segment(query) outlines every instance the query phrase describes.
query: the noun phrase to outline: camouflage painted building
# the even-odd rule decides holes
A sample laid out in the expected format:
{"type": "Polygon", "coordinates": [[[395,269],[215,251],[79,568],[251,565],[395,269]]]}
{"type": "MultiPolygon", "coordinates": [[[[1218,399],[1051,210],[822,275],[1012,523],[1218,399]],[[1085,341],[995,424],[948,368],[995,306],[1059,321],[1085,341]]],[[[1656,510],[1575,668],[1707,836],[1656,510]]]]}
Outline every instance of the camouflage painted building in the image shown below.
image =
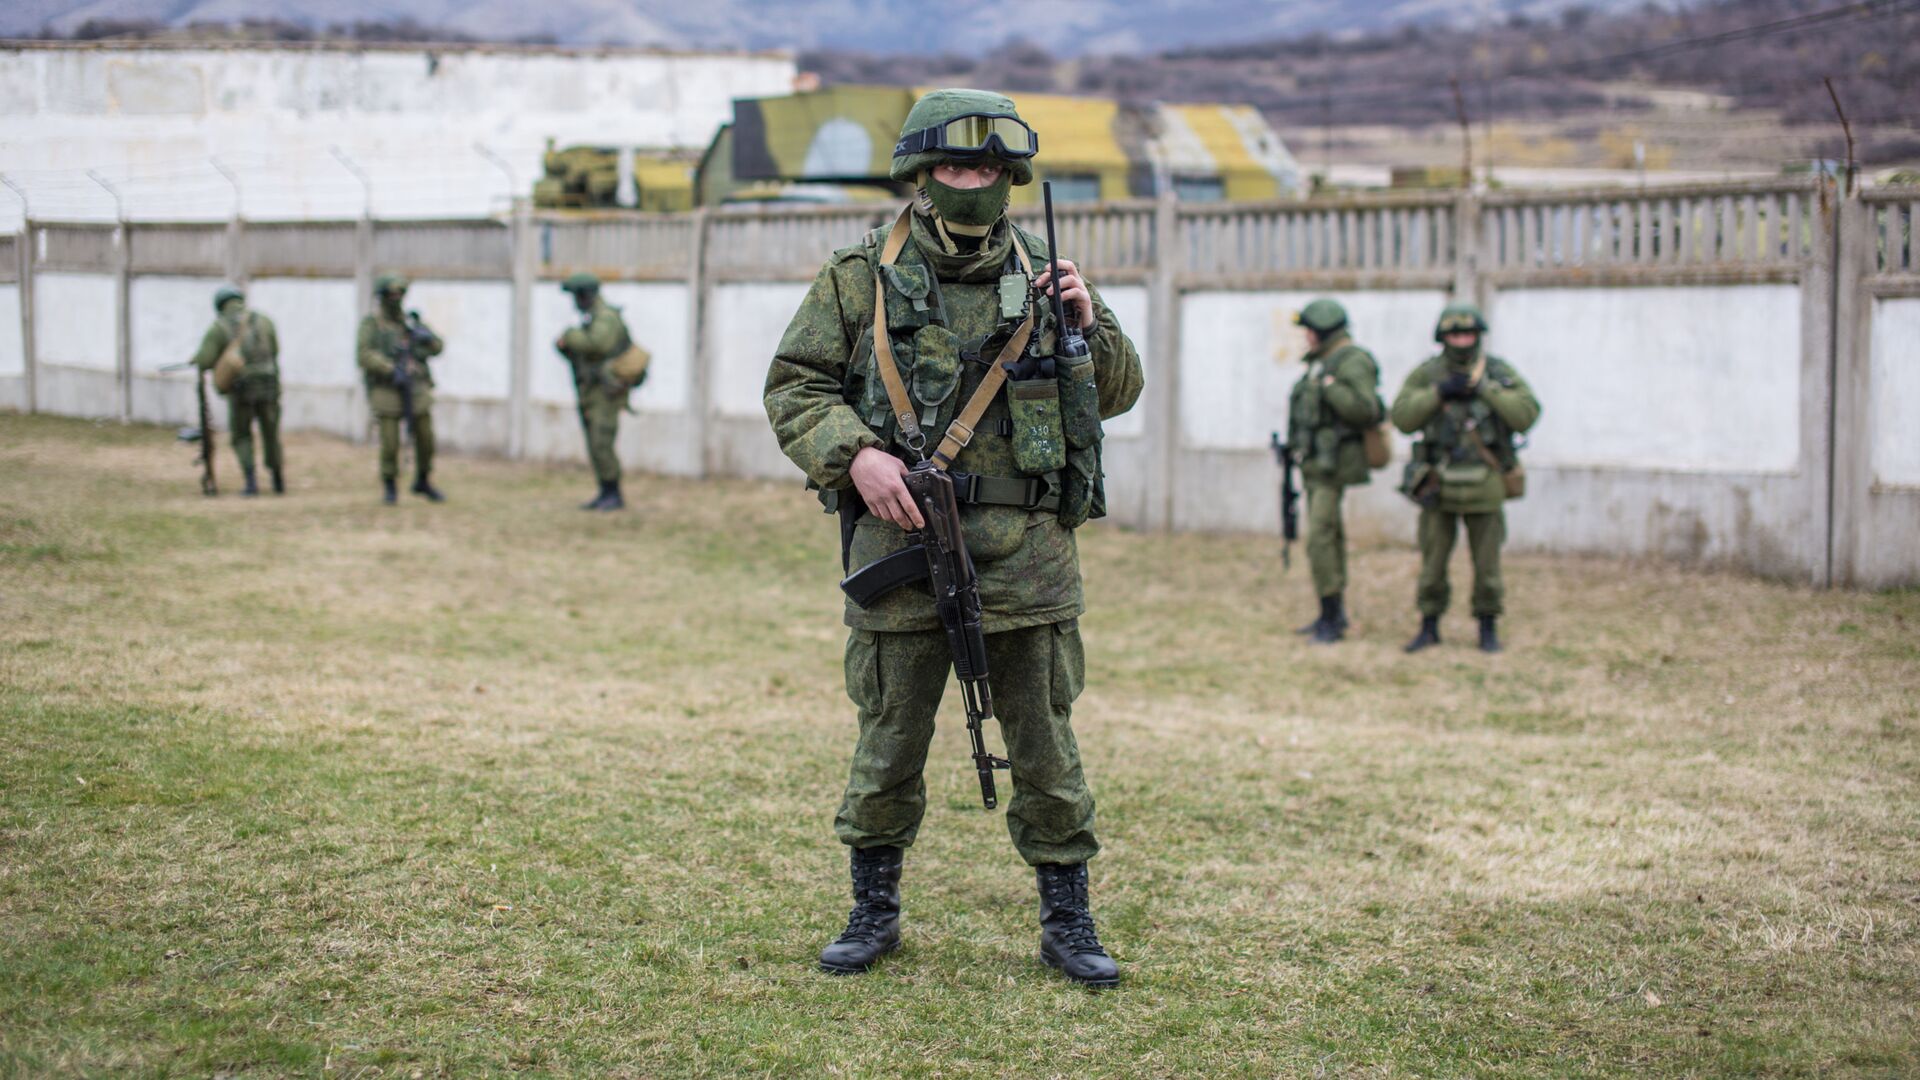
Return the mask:
{"type": "MultiPolygon", "coordinates": [[[[1015,94],[1022,115],[1040,136],[1035,178],[1053,181],[1056,200],[1079,201],[1153,197],[1167,185],[1187,201],[1252,200],[1297,193],[1303,189],[1302,172],[1275,132],[1254,107],[1211,104],[1128,105],[1104,99],[1041,94],[1015,94]]],[[[894,196],[902,193],[887,177],[893,144],[912,102],[925,90],[893,87],[841,86],[777,97],[735,99],[733,121],[722,128],[699,165],[697,185],[701,204],[766,199],[825,201],[894,196]]],[[[1039,199],[1038,185],[1014,189],[1016,206],[1039,199]]]]}

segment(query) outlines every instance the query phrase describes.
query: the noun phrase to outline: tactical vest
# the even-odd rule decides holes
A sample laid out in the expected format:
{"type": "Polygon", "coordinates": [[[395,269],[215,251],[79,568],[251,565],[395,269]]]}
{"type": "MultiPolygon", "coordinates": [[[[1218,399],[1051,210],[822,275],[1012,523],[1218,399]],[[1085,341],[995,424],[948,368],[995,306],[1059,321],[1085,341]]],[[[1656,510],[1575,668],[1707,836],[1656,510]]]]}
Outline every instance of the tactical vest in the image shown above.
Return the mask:
{"type": "MultiPolygon", "coordinates": [[[[1514,433],[1484,399],[1477,395],[1464,401],[1442,401],[1440,409],[1429,419],[1413,449],[1413,460],[1427,462],[1438,472],[1443,483],[1456,484],[1478,483],[1490,467],[1467,432],[1474,431],[1498,461],[1503,472],[1512,470],[1518,461],[1514,433]]],[[[1515,380],[1514,370],[1498,358],[1487,356],[1483,378],[1511,387],[1515,380]]],[[[1439,365],[1442,371],[1451,371],[1442,360],[1439,365]]]]}
{"type": "MultiPolygon", "coordinates": [[[[1339,367],[1341,361],[1352,353],[1366,354],[1358,345],[1349,340],[1309,361],[1306,372],[1294,385],[1290,393],[1288,445],[1296,449],[1302,466],[1313,465],[1317,473],[1330,477],[1338,473],[1340,453],[1344,444],[1361,444],[1365,429],[1346,424],[1323,399],[1322,377],[1339,367]]],[[[1384,416],[1387,411],[1376,390],[1375,416],[1384,416]]]]}
{"type": "MultiPolygon", "coordinates": [[[[942,283],[918,245],[909,240],[892,263],[881,265],[882,236],[877,230],[864,241],[870,265],[880,266],[878,303],[884,303],[887,339],[926,442],[917,449],[895,416],[878,364],[873,332],[861,334],[841,395],[891,451],[911,463],[941,439],[1029,313],[1036,321],[1025,353],[1051,357],[1057,340],[1049,306],[1035,303],[1031,277],[1011,247],[996,283],[942,283]],[[943,290],[991,290],[998,316],[990,331],[964,340],[956,333],[943,290]]],[[[1008,381],[989,403],[966,447],[970,472],[952,471],[960,501],[1054,512],[1067,528],[1105,514],[1104,479],[1100,469],[1101,429],[1091,360],[1043,378],[1008,381]]],[[[821,494],[830,511],[836,509],[839,492],[821,494]]],[[[1026,243],[1016,229],[1012,243],[1026,243]]]]}
{"type": "MultiPolygon", "coordinates": [[[[406,349],[408,331],[404,323],[395,321],[378,310],[365,317],[373,322],[372,347],[397,365],[406,349]]],[[[428,357],[415,352],[410,370],[417,385],[433,386],[433,380],[428,357]]],[[[391,376],[377,376],[367,370],[363,375],[363,380],[369,389],[393,385],[391,376]]]]}

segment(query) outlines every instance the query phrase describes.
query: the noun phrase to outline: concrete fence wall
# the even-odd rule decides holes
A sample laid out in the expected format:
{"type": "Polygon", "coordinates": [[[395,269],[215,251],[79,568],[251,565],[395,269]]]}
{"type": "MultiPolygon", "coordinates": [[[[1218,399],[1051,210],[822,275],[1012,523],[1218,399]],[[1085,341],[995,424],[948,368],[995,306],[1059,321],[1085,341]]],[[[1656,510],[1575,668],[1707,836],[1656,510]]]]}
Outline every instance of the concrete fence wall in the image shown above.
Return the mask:
{"type": "MultiPolygon", "coordinates": [[[[1879,192],[1848,198],[1809,181],[1623,191],[1362,196],[1335,202],[1183,205],[1170,200],[1071,207],[1060,218],[1062,252],[1078,259],[1143,353],[1149,388],[1136,410],[1108,424],[1109,505],[1116,521],[1141,528],[1272,530],[1279,501],[1267,435],[1281,426],[1302,343],[1289,315],[1315,295],[1346,303],[1359,338],[1380,357],[1385,398],[1434,347],[1431,329],[1440,306],[1456,295],[1482,302],[1494,328],[1488,344],[1534,384],[1546,411],[1526,450],[1530,495],[1509,507],[1511,542],[1520,549],[1667,556],[1817,584],[1885,585],[1920,581],[1920,277],[1914,232],[1920,201],[1879,192]]],[[[190,378],[157,370],[190,354],[211,316],[211,292],[221,280],[241,280],[280,328],[286,425],[365,439],[369,425],[352,349],[375,272],[398,270],[415,279],[409,300],[449,343],[436,365],[436,429],[449,447],[548,461],[584,457],[568,372],[549,344],[576,317],[556,282],[578,269],[596,272],[656,361],[619,446],[630,466],[665,474],[800,478],[775,448],[760,405],[760,384],[779,336],[825,256],[891,217],[892,208],[776,208],[660,216],[516,214],[504,220],[103,225],[30,221],[20,237],[0,237],[0,406],[84,416],[186,422],[194,411],[190,378]]],[[[1410,540],[1415,513],[1396,492],[1398,461],[1351,501],[1356,531],[1410,540]]]]}

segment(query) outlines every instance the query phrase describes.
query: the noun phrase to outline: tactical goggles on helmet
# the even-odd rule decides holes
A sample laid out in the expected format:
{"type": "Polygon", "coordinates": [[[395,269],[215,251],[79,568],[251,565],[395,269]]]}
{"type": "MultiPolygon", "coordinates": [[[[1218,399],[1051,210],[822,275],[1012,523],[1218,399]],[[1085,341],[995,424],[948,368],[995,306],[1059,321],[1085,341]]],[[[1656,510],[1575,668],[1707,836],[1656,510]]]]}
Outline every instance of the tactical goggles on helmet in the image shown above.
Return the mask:
{"type": "Polygon", "coordinates": [[[892,156],[899,157],[931,151],[944,151],[959,155],[991,154],[1011,158],[1034,157],[1038,148],[1037,133],[1016,117],[1006,114],[972,114],[959,117],[939,125],[908,133],[896,143],[892,156]]]}
{"type": "Polygon", "coordinates": [[[1439,321],[1437,330],[1440,334],[1463,333],[1479,333],[1484,329],[1479,317],[1470,313],[1453,313],[1443,315],[1439,321]]]}

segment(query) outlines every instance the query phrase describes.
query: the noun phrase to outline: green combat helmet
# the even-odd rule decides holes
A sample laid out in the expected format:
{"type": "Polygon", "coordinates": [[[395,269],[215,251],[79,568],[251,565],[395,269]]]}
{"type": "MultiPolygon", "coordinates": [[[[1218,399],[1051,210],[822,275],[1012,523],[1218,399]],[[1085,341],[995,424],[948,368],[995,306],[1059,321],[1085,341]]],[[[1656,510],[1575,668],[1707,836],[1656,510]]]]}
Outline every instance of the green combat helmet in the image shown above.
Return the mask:
{"type": "Polygon", "coordinates": [[[1444,343],[1445,334],[1470,331],[1481,334],[1487,333],[1489,327],[1478,305],[1465,302],[1456,302],[1446,305],[1437,322],[1434,334],[1434,341],[1444,343]]]}
{"type": "Polygon", "coordinates": [[[1016,185],[1031,184],[1033,177],[1031,160],[1038,148],[1037,134],[1019,117],[1014,102],[1003,94],[971,89],[942,89],[927,93],[913,105],[905,121],[891,161],[890,178],[900,182],[915,182],[922,172],[943,161],[996,157],[1005,163],[1016,185]]]}
{"type": "Polygon", "coordinates": [[[403,294],[408,290],[410,282],[404,275],[396,273],[386,273],[375,277],[373,284],[373,291],[376,295],[388,293],[403,294]]]}
{"type": "Polygon", "coordinates": [[[1320,298],[1312,301],[1297,313],[1294,319],[1295,324],[1306,328],[1324,337],[1346,326],[1348,321],[1347,312],[1341,304],[1329,298],[1320,298]]]}
{"type": "Polygon", "coordinates": [[[585,272],[578,272],[571,275],[560,284],[563,291],[576,294],[599,290],[602,283],[596,275],[585,272]]]}
{"type": "Polygon", "coordinates": [[[218,313],[229,300],[244,300],[244,292],[238,287],[231,284],[224,284],[215,291],[213,298],[213,306],[218,313]]]}

